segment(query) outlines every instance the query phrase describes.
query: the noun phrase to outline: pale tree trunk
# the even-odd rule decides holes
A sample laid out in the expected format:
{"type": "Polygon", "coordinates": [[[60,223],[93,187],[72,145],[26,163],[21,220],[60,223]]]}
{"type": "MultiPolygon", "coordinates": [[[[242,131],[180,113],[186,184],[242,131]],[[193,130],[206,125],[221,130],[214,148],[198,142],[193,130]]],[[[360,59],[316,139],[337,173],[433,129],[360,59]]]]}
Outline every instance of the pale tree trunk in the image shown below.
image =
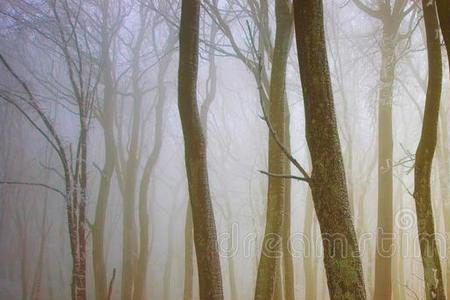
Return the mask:
{"type": "MultiPolygon", "coordinates": [[[[141,50],[143,43],[144,36],[146,32],[148,12],[144,9],[140,8],[140,28],[137,34],[136,40],[131,49],[132,56],[131,60],[131,84],[133,101],[132,110],[131,136],[129,142],[128,158],[121,164],[125,166],[121,174],[123,183],[122,193],[123,203],[123,229],[122,272],[122,285],[121,290],[122,300],[136,299],[134,296],[135,290],[140,298],[143,294],[143,288],[142,284],[137,291],[136,289],[135,282],[136,277],[142,278],[143,274],[137,270],[138,266],[139,247],[138,242],[138,230],[136,210],[137,195],[136,197],[137,176],[139,164],[140,136],[142,128],[141,119],[141,113],[143,97],[143,92],[140,85],[141,67],[141,50]]],[[[139,212],[146,215],[146,210],[139,212]]],[[[144,200],[146,202],[146,196],[144,192],[144,200]]],[[[148,232],[148,227],[144,229],[148,232]]],[[[141,268],[147,266],[140,266],[141,268]]]]}
{"type": "Polygon", "coordinates": [[[377,237],[375,263],[375,290],[374,299],[379,300],[384,300],[391,299],[392,289],[392,276],[391,271],[392,255],[391,251],[392,240],[389,238],[393,231],[393,172],[392,168],[393,156],[392,104],[393,98],[393,90],[395,74],[395,32],[385,24],[383,28],[383,39],[381,49],[382,60],[381,65],[379,87],[378,116],[378,203],[377,226],[377,237]]]}
{"type": "MultiPolygon", "coordinates": [[[[281,274],[279,268],[283,251],[283,229],[284,215],[286,211],[285,205],[286,199],[286,188],[285,184],[288,179],[271,176],[268,179],[266,225],[257,277],[255,293],[255,299],[272,299],[276,298],[274,291],[276,283],[281,274]]],[[[287,104],[285,92],[286,68],[287,60],[292,38],[292,18],[289,1],[284,0],[276,1],[276,32],[270,84],[269,103],[265,104],[268,108],[267,118],[277,136],[282,144],[285,144],[286,135],[285,131],[286,121],[285,122],[287,104]]],[[[269,153],[268,158],[269,174],[283,174],[286,170],[286,162],[287,158],[273,137],[269,135],[269,153]]],[[[282,291],[282,287],[277,290],[282,291]]]]}
{"type": "Polygon", "coordinates": [[[145,291],[147,272],[149,260],[149,251],[150,243],[149,238],[150,232],[149,228],[150,224],[148,212],[148,191],[150,184],[151,176],[161,151],[162,146],[163,128],[163,122],[164,106],[167,99],[166,88],[164,80],[173,55],[172,49],[176,42],[175,34],[171,30],[165,46],[165,53],[160,63],[158,74],[158,82],[157,101],[155,111],[155,120],[154,141],[152,150],[145,164],[141,180],[139,192],[138,214],[139,218],[139,252],[137,260],[133,299],[138,300],[146,299],[145,291]]]}
{"type": "Polygon", "coordinates": [[[104,86],[104,99],[103,108],[100,118],[100,122],[103,129],[104,145],[104,164],[101,173],[100,181],[95,210],[95,217],[92,229],[92,254],[94,275],[95,295],[96,299],[102,300],[106,300],[107,296],[107,275],[104,240],[106,215],[112,179],[116,158],[114,136],[114,122],[116,99],[116,93],[113,80],[113,69],[112,62],[109,51],[111,44],[110,44],[108,23],[109,1],[103,1],[102,12],[102,25],[101,29],[102,35],[102,41],[101,45],[102,55],[102,75],[104,86]]]}
{"type": "Polygon", "coordinates": [[[383,26],[383,30],[382,39],[380,43],[381,57],[381,62],[379,86],[378,115],[378,204],[377,227],[377,238],[375,260],[375,276],[374,299],[379,300],[386,300],[391,299],[392,293],[392,255],[391,251],[392,241],[390,237],[393,232],[393,175],[392,171],[393,155],[393,122],[392,113],[393,93],[396,65],[397,59],[395,53],[398,42],[398,33],[401,22],[408,15],[407,6],[408,1],[404,0],[387,1],[384,3],[380,1],[376,10],[369,8],[359,0],[353,0],[358,7],[367,14],[381,21],[383,26]]]}
{"type": "MultiPolygon", "coordinates": [[[[450,176],[449,153],[448,142],[448,125],[446,116],[446,112],[442,107],[439,113],[440,117],[439,118],[440,124],[438,132],[439,137],[437,144],[437,151],[436,151],[439,173],[440,194],[443,208],[442,213],[443,218],[444,222],[444,228],[446,233],[450,233],[450,191],[449,186],[450,182],[449,174],[450,176]]],[[[448,297],[450,290],[450,262],[447,262],[446,266],[447,274],[446,280],[447,294],[448,297]]],[[[448,256],[448,250],[447,253],[448,256]]]]}
{"type": "MultiPolygon", "coordinates": [[[[404,240],[406,232],[403,228],[399,227],[397,233],[398,238],[396,240],[397,245],[396,249],[398,249],[395,259],[396,266],[393,270],[393,299],[406,299],[405,290],[406,281],[405,283],[404,264],[403,266],[404,258],[404,240]]],[[[403,176],[399,175],[398,184],[397,182],[395,197],[397,203],[396,208],[397,214],[407,207],[405,207],[403,196],[404,189],[401,183],[402,181],[402,177],[403,176]]]]}
{"type": "Polygon", "coordinates": [[[323,19],[323,1],[309,0],[302,1],[296,0],[294,4],[294,15],[300,73],[304,98],[306,137],[311,156],[312,166],[312,173],[309,181],[315,208],[321,231],[324,251],[324,263],[326,271],[330,299],[366,299],[363,274],[358,246],[350,211],[344,167],[337,127],[331,83],[328,66],[323,19]]]}
{"type": "Polygon", "coordinates": [[[417,224],[424,276],[425,281],[424,284],[426,299],[445,299],[444,284],[442,280],[442,274],[439,256],[435,238],[435,231],[431,199],[431,176],[432,162],[436,146],[437,140],[438,121],[442,82],[442,60],[441,56],[439,28],[435,2],[429,3],[428,0],[423,0],[422,5],[423,9],[427,40],[428,60],[429,76],[422,130],[421,137],[416,152],[414,176],[414,196],[417,214],[417,224]]]}
{"type": "MultiPolygon", "coordinates": [[[[174,247],[173,238],[174,224],[175,222],[173,214],[169,219],[169,231],[167,235],[168,240],[167,247],[167,254],[166,263],[164,268],[163,283],[163,299],[165,300],[169,300],[171,299],[170,295],[171,291],[171,284],[172,280],[171,279],[173,259],[174,259],[174,247]]],[[[175,211],[177,210],[172,210],[175,211]]]]}
{"type": "Polygon", "coordinates": [[[315,212],[314,211],[313,201],[310,189],[308,189],[307,193],[305,210],[304,223],[304,228],[303,233],[306,240],[306,252],[304,256],[304,262],[305,290],[305,299],[316,299],[317,295],[317,277],[315,261],[315,240],[314,229],[313,225],[315,212]]]}
{"type": "Polygon", "coordinates": [[[182,0],[180,28],[180,52],[178,80],[178,105],[185,144],[185,159],[190,201],[192,208],[195,247],[197,256],[197,263],[199,278],[200,299],[207,300],[223,299],[223,294],[220,261],[218,251],[216,227],[209,188],[205,141],[203,134],[198,110],[196,93],[197,87],[198,61],[199,24],[200,6],[200,0],[182,0]]]}
{"type": "Polygon", "coordinates": [[[42,224],[41,229],[41,238],[39,247],[39,251],[38,258],[34,274],[33,281],[30,298],[32,300],[37,300],[41,299],[41,294],[42,276],[44,265],[46,245],[48,236],[47,219],[47,203],[48,199],[44,200],[43,214],[41,224],[42,224]]]}
{"type": "MultiPolygon", "coordinates": [[[[295,300],[295,291],[294,284],[295,286],[293,261],[290,247],[291,225],[291,181],[286,179],[285,184],[285,200],[284,207],[285,211],[284,215],[283,232],[283,239],[282,243],[283,251],[283,268],[281,268],[284,281],[284,294],[286,300],[295,300]]],[[[286,99],[285,122],[285,141],[287,150],[291,153],[290,132],[290,119],[289,106],[286,99]]],[[[285,159],[284,174],[291,175],[291,169],[289,160],[285,159]]]]}

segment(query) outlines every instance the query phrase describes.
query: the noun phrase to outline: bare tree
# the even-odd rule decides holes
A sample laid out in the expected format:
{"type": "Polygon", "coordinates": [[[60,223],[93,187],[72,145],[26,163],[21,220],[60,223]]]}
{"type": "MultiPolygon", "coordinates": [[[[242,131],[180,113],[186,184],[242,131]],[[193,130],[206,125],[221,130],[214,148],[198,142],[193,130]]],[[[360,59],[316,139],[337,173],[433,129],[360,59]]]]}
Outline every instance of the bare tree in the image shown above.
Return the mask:
{"type": "Polygon", "coordinates": [[[380,230],[377,235],[375,267],[375,299],[390,299],[392,295],[391,261],[392,259],[390,240],[385,238],[393,233],[393,172],[392,168],[393,162],[393,123],[392,110],[394,86],[396,67],[398,60],[396,51],[401,41],[406,36],[399,33],[400,26],[405,19],[415,7],[415,3],[408,5],[408,1],[404,0],[386,1],[375,1],[377,8],[374,10],[360,0],[353,0],[356,6],[370,16],[378,20],[382,23],[382,38],[380,42],[381,61],[379,85],[378,114],[378,207],[377,228],[380,230]]]}
{"type": "Polygon", "coordinates": [[[294,1],[294,16],[300,73],[303,90],[306,125],[306,137],[311,156],[313,172],[310,177],[304,178],[310,185],[315,208],[321,231],[324,250],[324,262],[327,275],[329,294],[331,299],[366,299],[364,280],[357,241],[351,217],[343,162],[338,134],[329,72],[328,67],[323,19],[323,6],[322,1],[294,1]]]}
{"type": "Polygon", "coordinates": [[[414,177],[414,194],[418,221],[417,223],[425,282],[425,294],[427,299],[445,299],[444,287],[439,256],[435,238],[435,231],[431,199],[431,175],[432,163],[437,141],[437,134],[442,82],[442,64],[438,18],[436,8],[436,3],[423,0],[422,3],[427,39],[428,61],[429,74],[424,116],[421,137],[416,151],[414,177]]]}
{"type": "MultiPolygon", "coordinates": [[[[267,202],[266,225],[255,290],[255,299],[272,299],[275,295],[275,285],[277,281],[277,273],[280,272],[280,268],[282,253],[284,221],[284,217],[286,201],[286,188],[285,184],[288,179],[270,175],[285,174],[287,158],[274,139],[274,137],[270,137],[269,140],[268,171],[269,177],[267,195],[267,202]]],[[[274,132],[279,138],[280,143],[285,144],[287,136],[286,131],[286,127],[290,125],[286,123],[286,110],[287,105],[285,87],[287,60],[291,43],[292,33],[292,16],[289,1],[276,1],[276,28],[275,44],[272,62],[272,70],[270,86],[269,102],[261,104],[268,107],[267,117],[272,127],[274,132]]],[[[293,296],[290,292],[286,297],[291,300],[293,296]]],[[[290,281],[294,280],[291,276],[290,281]]]]}
{"type": "Polygon", "coordinates": [[[180,25],[180,60],[178,78],[178,105],[185,143],[185,159],[190,201],[192,208],[194,231],[194,239],[196,251],[200,286],[200,299],[223,299],[221,271],[217,245],[217,236],[209,189],[205,144],[196,99],[196,86],[198,67],[199,16],[201,3],[197,0],[183,0],[180,25]]]}

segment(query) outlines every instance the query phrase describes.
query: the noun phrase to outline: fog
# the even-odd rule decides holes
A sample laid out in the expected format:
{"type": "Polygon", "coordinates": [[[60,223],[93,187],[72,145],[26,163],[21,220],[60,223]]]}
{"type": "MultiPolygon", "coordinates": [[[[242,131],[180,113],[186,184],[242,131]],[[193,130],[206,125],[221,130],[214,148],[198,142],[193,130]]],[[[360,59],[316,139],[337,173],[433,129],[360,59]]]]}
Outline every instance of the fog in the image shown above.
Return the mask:
{"type": "MultiPolygon", "coordinates": [[[[434,98],[429,73],[430,38],[421,1],[392,0],[308,1],[293,1],[219,0],[3,0],[0,9],[0,299],[234,299],[444,299],[450,288],[447,233],[450,229],[449,63],[445,44],[437,26],[436,33],[442,54],[442,95],[434,98]],[[308,49],[308,44],[300,44],[301,5],[317,7],[322,1],[325,39],[340,153],[335,156],[343,158],[345,199],[328,197],[322,190],[343,190],[318,179],[321,151],[312,154],[315,140],[330,139],[329,130],[312,137],[314,122],[327,123],[312,116],[313,107],[325,106],[319,97],[307,102],[307,81],[320,85],[314,74],[300,76],[302,64],[315,63],[316,59],[299,61],[298,47],[308,49]],[[197,88],[192,93],[182,94],[180,28],[182,24],[182,5],[199,7],[197,88]],[[324,246],[340,252],[339,247],[326,244],[326,233],[342,234],[345,244],[356,235],[357,249],[361,272],[347,273],[359,264],[339,262],[336,273],[324,246]],[[278,9],[284,4],[290,10],[285,70],[276,75],[278,9]],[[419,142],[430,147],[423,153],[430,153],[430,202],[421,197],[418,162],[419,142]],[[432,235],[439,256],[428,270],[419,243],[423,233],[432,235]],[[183,127],[179,117],[190,118],[180,103],[193,95],[197,104],[185,104],[196,112],[186,125],[199,121],[202,139],[183,127]],[[332,282],[350,282],[362,274],[362,294],[351,290],[338,295],[332,282]],[[285,78],[280,97],[280,119],[276,121],[274,75],[285,78]],[[192,152],[205,146],[207,178],[201,177],[201,160],[192,152]],[[432,104],[425,111],[426,101],[436,101],[439,120],[431,120],[432,104]],[[195,190],[203,184],[211,195],[201,200],[195,190]],[[431,224],[435,232],[421,232],[421,224],[431,224]],[[328,232],[328,223],[337,220],[336,231],[328,232]],[[340,219],[352,230],[341,233],[340,219]],[[425,133],[427,121],[438,128],[425,133]],[[267,236],[283,234],[283,238],[271,240],[267,236]],[[425,139],[436,136],[437,146],[425,139]],[[428,278],[436,279],[430,292],[428,278]],[[223,298],[209,284],[213,281],[223,298]],[[210,203],[214,214],[206,213],[210,203]],[[282,145],[277,145],[277,131],[282,145]]],[[[195,31],[195,16],[186,15],[186,35],[195,31]]],[[[332,169],[323,176],[329,181],[338,178],[332,169]]],[[[435,0],[430,9],[437,19],[435,0]]],[[[313,43],[318,34],[305,37],[313,43]]]]}

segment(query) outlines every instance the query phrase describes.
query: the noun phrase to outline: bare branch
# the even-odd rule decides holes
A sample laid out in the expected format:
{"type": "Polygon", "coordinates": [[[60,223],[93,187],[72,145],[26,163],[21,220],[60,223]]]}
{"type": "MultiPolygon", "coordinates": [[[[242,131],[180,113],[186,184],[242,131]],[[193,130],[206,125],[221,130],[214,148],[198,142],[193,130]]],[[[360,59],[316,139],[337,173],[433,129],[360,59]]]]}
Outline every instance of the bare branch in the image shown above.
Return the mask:
{"type": "Polygon", "coordinates": [[[259,172],[268,176],[280,178],[292,179],[306,182],[310,183],[310,179],[293,175],[283,174],[278,174],[267,172],[268,171],[259,170],[259,172]]]}
{"type": "Polygon", "coordinates": [[[66,199],[66,194],[60,190],[56,188],[46,184],[40,183],[23,182],[13,181],[0,181],[0,185],[22,185],[33,186],[42,187],[50,190],[55,192],[59,194],[65,199],[66,199]]]}

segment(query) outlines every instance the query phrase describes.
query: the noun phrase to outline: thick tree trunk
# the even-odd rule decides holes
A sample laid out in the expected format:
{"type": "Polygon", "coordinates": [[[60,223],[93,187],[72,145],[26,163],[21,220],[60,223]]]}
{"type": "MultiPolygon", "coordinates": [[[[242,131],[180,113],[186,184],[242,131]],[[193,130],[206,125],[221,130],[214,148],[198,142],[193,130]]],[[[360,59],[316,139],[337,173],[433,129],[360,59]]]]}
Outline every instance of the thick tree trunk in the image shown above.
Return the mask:
{"type": "MultiPolygon", "coordinates": [[[[268,182],[266,224],[261,255],[258,270],[255,293],[255,299],[274,299],[275,296],[274,291],[278,273],[277,268],[281,263],[283,236],[284,222],[286,195],[286,179],[269,176],[268,182]]],[[[286,110],[287,105],[285,94],[286,67],[287,59],[291,43],[292,33],[292,18],[289,1],[281,0],[276,2],[276,29],[275,44],[272,65],[272,69],[267,117],[281,143],[285,144],[286,110]]],[[[269,146],[268,165],[270,174],[283,174],[286,170],[286,162],[287,158],[272,136],[269,136],[269,146]]]]}
{"type": "Polygon", "coordinates": [[[312,0],[294,0],[294,15],[300,72],[304,98],[306,137],[312,160],[312,170],[310,185],[315,208],[321,231],[324,250],[324,263],[326,271],[330,299],[366,299],[363,274],[357,242],[350,211],[343,160],[340,146],[327,58],[323,18],[323,6],[322,1],[312,0]]]}
{"type": "Polygon", "coordinates": [[[425,283],[425,294],[427,300],[434,299],[445,299],[444,284],[442,280],[442,274],[439,256],[435,238],[435,231],[431,199],[431,177],[432,163],[437,141],[438,122],[440,101],[442,84],[442,60],[441,56],[439,28],[436,10],[436,6],[434,1],[422,0],[427,40],[428,60],[429,75],[423,123],[421,137],[417,149],[416,154],[414,176],[414,197],[416,205],[417,217],[417,223],[424,275],[425,283]]]}
{"type": "Polygon", "coordinates": [[[199,19],[200,7],[200,0],[182,0],[180,31],[180,58],[178,78],[178,104],[185,145],[185,159],[189,190],[190,201],[192,208],[194,231],[194,240],[197,258],[200,288],[200,299],[205,300],[223,299],[223,294],[220,261],[218,251],[216,228],[209,188],[205,142],[203,134],[198,110],[196,93],[198,66],[199,19]]]}

